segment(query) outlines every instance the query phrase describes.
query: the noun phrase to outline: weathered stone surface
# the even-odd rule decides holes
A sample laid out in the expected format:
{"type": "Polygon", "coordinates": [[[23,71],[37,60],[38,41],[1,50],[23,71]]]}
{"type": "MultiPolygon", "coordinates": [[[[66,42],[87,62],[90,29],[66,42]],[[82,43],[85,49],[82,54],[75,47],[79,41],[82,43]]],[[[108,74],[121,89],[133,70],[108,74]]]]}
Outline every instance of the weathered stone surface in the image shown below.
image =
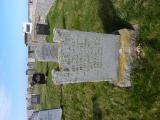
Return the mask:
{"type": "Polygon", "coordinates": [[[43,61],[41,62],[50,61],[58,61],[58,47],[57,43],[30,43],[29,46],[29,53],[31,57],[32,58],[36,60],[37,61],[43,61]]]}
{"type": "Polygon", "coordinates": [[[62,109],[52,109],[48,110],[43,110],[36,112],[33,113],[32,120],[61,120],[62,118],[62,109]]]}
{"type": "Polygon", "coordinates": [[[48,13],[50,9],[55,1],[56,0],[37,0],[36,9],[36,18],[37,20],[36,21],[40,23],[45,23],[45,20],[48,13]]]}
{"type": "Polygon", "coordinates": [[[118,78],[114,83],[116,86],[125,87],[130,87],[131,85],[130,77],[131,69],[132,66],[131,65],[133,61],[134,57],[133,53],[134,53],[136,39],[137,33],[137,29],[138,31],[137,25],[135,29],[136,30],[131,30],[123,29],[119,30],[120,36],[121,36],[120,39],[120,44],[121,44],[120,48],[119,61],[118,78]]]}
{"type": "Polygon", "coordinates": [[[103,81],[108,81],[112,82],[118,79],[118,64],[119,52],[120,44],[119,40],[120,36],[116,35],[108,34],[93,33],[89,32],[71,31],[61,29],[57,29],[54,34],[54,42],[58,42],[58,62],[60,66],[61,70],[62,71],[53,71],[54,81],[57,84],[74,83],[78,82],[103,81]]]}
{"type": "Polygon", "coordinates": [[[31,99],[31,104],[40,104],[40,100],[41,102],[40,98],[40,94],[35,95],[37,94],[32,94],[31,99]]]}

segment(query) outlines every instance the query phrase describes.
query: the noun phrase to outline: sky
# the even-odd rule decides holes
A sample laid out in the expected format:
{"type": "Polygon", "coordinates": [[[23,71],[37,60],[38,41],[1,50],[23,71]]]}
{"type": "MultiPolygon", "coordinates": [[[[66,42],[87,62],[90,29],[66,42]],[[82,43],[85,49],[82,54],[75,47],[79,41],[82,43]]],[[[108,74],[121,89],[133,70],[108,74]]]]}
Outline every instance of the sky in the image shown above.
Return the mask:
{"type": "Polygon", "coordinates": [[[27,21],[27,0],[0,0],[1,1],[0,8],[0,27],[1,25],[0,34],[0,120],[26,120],[26,97],[27,81],[27,77],[25,73],[27,66],[27,49],[24,43],[24,39],[22,31],[22,26],[23,22],[27,21]]]}

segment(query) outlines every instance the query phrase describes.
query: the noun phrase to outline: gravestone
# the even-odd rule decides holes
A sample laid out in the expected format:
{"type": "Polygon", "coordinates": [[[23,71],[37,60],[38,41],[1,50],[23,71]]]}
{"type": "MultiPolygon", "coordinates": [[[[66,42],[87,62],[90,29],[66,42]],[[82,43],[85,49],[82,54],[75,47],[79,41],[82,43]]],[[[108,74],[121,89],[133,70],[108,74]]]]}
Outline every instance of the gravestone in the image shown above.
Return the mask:
{"type": "Polygon", "coordinates": [[[36,60],[37,61],[46,62],[50,61],[54,62],[55,60],[55,63],[58,59],[58,47],[57,43],[31,43],[29,44],[30,50],[32,47],[32,57],[30,54],[31,58],[32,58],[36,60]]]}
{"type": "Polygon", "coordinates": [[[48,35],[49,35],[50,31],[49,33],[49,26],[46,24],[41,24],[37,23],[36,28],[36,29],[37,34],[48,35]]]}
{"type": "Polygon", "coordinates": [[[83,82],[90,82],[109,81],[109,82],[121,87],[127,87],[131,86],[130,80],[131,64],[131,59],[132,47],[131,42],[132,36],[128,30],[127,29],[123,29],[120,33],[120,35],[108,34],[97,33],[91,32],[85,32],[77,31],[73,30],[73,31],[61,29],[55,29],[54,32],[54,37],[53,41],[57,43],[58,43],[58,61],[60,69],[60,71],[53,70],[52,72],[54,84],[59,84],[76,83],[83,82]]]}
{"type": "Polygon", "coordinates": [[[59,109],[55,109],[45,110],[38,111],[33,113],[32,118],[32,120],[61,120],[62,118],[62,110],[60,107],[59,109]]]}
{"type": "Polygon", "coordinates": [[[52,73],[54,77],[54,82],[57,84],[73,83],[82,82],[90,82],[109,81],[111,82],[118,79],[117,70],[118,72],[118,61],[120,44],[119,40],[120,36],[119,35],[105,34],[87,32],[73,31],[66,30],[60,29],[56,29],[54,35],[54,41],[59,42],[60,45],[58,49],[59,53],[58,54],[58,62],[61,67],[61,71],[53,71],[52,73]]]}
{"type": "Polygon", "coordinates": [[[45,75],[44,73],[34,73],[32,77],[32,81],[31,85],[40,84],[46,84],[46,80],[45,75]]]}
{"type": "Polygon", "coordinates": [[[38,94],[32,94],[31,99],[31,104],[40,104],[40,95],[38,94]]]}
{"type": "Polygon", "coordinates": [[[58,51],[58,49],[56,44],[51,44],[47,43],[49,44],[42,44],[39,46],[38,47],[35,52],[36,56],[38,61],[55,61],[58,59],[55,57],[59,55],[57,55],[58,53],[57,49],[58,51]]]}
{"type": "Polygon", "coordinates": [[[35,69],[27,69],[26,71],[26,75],[33,75],[35,73],[35,69]]]}

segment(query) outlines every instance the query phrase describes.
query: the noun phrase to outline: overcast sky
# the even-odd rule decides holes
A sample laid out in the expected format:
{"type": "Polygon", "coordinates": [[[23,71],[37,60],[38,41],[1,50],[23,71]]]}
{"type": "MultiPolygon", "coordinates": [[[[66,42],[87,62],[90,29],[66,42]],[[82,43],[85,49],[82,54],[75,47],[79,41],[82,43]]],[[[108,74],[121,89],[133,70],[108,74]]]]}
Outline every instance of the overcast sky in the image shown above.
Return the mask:
{"type": "Polygon", "coordinates": [[[1,25],[0,34],[0,86],[0,120],[26,120],[26,101],[25,97],[26,97],[27,78],[25,75],[26,66],[27,62],[27,49],[25,46],[22,31],[22,26],[23,22],[27,20],[27,0],[1,0],[0,7],[0,27],[1,25]]]}

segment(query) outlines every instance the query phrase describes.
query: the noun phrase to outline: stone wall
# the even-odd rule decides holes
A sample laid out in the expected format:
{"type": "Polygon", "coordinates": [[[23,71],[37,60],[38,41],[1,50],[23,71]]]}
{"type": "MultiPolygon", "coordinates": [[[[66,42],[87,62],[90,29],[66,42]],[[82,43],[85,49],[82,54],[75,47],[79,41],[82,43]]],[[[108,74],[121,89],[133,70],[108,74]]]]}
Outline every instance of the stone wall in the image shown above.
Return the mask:
{"type": "Polygon", "coordinates": [[[46,23],[45,20],[46,20],[46,16],[48,15],[50,9],[55,1],[56,0],[37,0],[36,10],[35,14],[36,12],[36,22],[41,23],[46,23]]]}

